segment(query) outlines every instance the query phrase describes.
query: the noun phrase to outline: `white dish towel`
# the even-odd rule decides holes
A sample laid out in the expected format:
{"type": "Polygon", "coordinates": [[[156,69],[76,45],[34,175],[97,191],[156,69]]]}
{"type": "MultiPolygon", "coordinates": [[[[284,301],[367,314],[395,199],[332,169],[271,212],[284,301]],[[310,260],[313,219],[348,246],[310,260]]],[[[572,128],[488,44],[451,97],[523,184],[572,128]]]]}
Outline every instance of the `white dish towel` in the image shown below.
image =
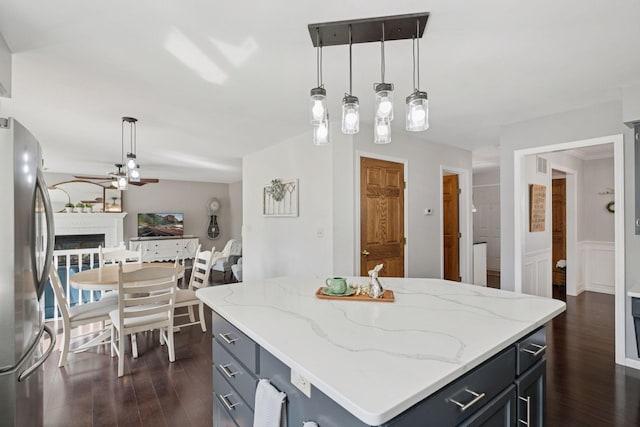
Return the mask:
{"type": "Polygon", "coordinates": [[[303,427],[318,427],[318,424],[312,421],[308,421],[303,423],[303,427]]]}
{"type": "Polygon", "coordinates": [[[267,379],[261,379],[258,384],[256,389],[254,419],[253,427],[287,427],[285,405],[286,394],[277,390],[267,379]]]}

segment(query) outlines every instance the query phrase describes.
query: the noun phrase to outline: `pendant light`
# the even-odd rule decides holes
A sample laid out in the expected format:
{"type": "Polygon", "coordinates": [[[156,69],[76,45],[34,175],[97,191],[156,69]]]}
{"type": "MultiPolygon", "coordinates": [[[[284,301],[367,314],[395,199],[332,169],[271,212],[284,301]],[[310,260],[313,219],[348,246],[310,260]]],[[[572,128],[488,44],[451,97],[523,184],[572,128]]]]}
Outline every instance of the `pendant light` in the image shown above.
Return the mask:
{"type": "Polygon", "coordinates": [[[122,117],[122,144],[123,164],[125,168],[127,181],[136,182],[140,182],[140,175],[138,170],[139,166],[136,153],[137,146],[136,139],[136,127],[137,119],[132,117],[122,117]],[[124,155],[125,123],[129,123],[129,150],[126,155],[126,161],[124,155]]]}
{"type": "Polygon", "coordinates": [[[409,95],[406,99],[406,109],[407,113],[406,120],[406,131],[423,131],[429,129],[428,114],[428,100],[427,93],[419,90],[419,27],[420,23],[418,19],[416,22],[416,33],[412,39],[413,71],[413,76],[414,92],[409,95]]]}
{"type": "Polygon", "coordinates": [[[357,97],[352,95],[352,28],[349,24],[349,91],[342,100],[342,132],[346,134],[355,134],[359,132],[359,101],[357,97]]]}
{"type": "Polygon", "coordinates": [[[323,145],[329,143],[329,119],[328,110],[326,102],[326,92],[322,80],[322,47],[319,38],[319,29],[316,29],[317,51],[317,87],[311,89],[310,98],[311,105],[310,106],[311,119],[310,121],[313,126],[313,141],[314,145],[323,145]]]}
{"type": "Polygon", "coordinates": [[[393,119],[393,91],[394,87],[392,83],[385,83],[385,52],[384,48],[385,34],[385,25],[382,21],[381,50],[381,83],[374,84],[375,98],[374,133],[374,143],[379,144],[387,144],[391,142],[391,128],[390,124],[393,119]]]}

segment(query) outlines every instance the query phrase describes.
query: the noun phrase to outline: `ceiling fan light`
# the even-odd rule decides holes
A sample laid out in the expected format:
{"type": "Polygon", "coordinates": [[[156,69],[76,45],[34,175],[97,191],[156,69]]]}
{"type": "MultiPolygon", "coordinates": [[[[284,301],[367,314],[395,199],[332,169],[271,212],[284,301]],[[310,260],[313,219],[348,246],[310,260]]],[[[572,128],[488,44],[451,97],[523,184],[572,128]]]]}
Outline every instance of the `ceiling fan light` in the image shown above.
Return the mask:
{"type": "Polygon", "coordinates": [[[128,182],[126,177],[124,176],[120,176],[117,180],[117,188],[121,190],[126,190],[128,187],[128,182]]]}
{"type": "Polygon", "coordinates": [[[390,83],[379,83],[374,85],[375,97],[375,120],[385,120],[392,121],[394,117],[393,110],[393,92],[394,86],[390,83]]]}
{"type": "Polygon", "coordinates": [[[374,144],[386,144],[391,143],[391,124],[389,120],[382,120],[376,119],[374,127],[374,144]]]}
{"type": "Polygon", "coordinates": [[[406,109],[407,113],[406,120],[406,131],[423,131],[429,129],[428,104],[428,100],[427,93],[416,90],[406,98],[406,109]]]}
{"type": "Polygon", "coordinates": [[[132,182],[140,182],[140,174],[138,170],[136,169],[132,169],[129,174],[129,181],[132,182]]]}
{"type": "Polygon", "coordinates": [[[347,94],[346,94],[342,101],[342,132],[346,134],[355,134],[359,132],[359,101],[357,97],[347,94]]]}
{"type": "Polygon", "coordinates": [[[136,157],[136,155],[132,153],[127,153],[127,161],[126,165],[129,170],[133,170],[137,168],[136,157]]]}

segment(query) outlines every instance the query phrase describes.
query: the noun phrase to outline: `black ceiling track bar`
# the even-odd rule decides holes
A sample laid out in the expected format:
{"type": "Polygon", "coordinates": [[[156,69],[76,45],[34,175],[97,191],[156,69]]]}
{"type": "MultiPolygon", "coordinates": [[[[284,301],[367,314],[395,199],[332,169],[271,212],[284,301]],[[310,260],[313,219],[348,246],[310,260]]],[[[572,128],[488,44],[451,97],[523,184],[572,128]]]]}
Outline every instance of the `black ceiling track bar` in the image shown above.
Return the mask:
{"type": "Polygon", "coordinates": [[[411,39],[416,36],[416,20],[419,20],[418,38],[422,38],[429,16],[429,12],[372,18],[310,24],[308,26],[309,33],[314,47],[323,46],[349,45],[349,25],[352,30],[352,44],[382,41],[382,23],[384,23],[384,41],[411,39]]]}

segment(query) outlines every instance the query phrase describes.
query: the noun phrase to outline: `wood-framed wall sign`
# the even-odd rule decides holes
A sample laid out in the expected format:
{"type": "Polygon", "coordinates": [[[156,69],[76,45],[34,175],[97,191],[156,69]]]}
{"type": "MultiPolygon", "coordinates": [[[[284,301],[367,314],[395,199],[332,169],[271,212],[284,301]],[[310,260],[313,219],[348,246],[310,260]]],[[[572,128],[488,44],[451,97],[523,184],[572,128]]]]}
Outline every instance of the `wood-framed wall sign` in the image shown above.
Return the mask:
{"type": "Polygon", "coordinates": [[[123,206],[122,191],[115,188],[110,188],[104,187],[104,212],[114,212],[119,213],[123,212],[123,206]]]}
{"type": "Polygon", "coordinates": [[[529,232],[541,232],[545,230],[546,204],[546,186],[534,184],[530,184],[529,201],[529,232]]]}

